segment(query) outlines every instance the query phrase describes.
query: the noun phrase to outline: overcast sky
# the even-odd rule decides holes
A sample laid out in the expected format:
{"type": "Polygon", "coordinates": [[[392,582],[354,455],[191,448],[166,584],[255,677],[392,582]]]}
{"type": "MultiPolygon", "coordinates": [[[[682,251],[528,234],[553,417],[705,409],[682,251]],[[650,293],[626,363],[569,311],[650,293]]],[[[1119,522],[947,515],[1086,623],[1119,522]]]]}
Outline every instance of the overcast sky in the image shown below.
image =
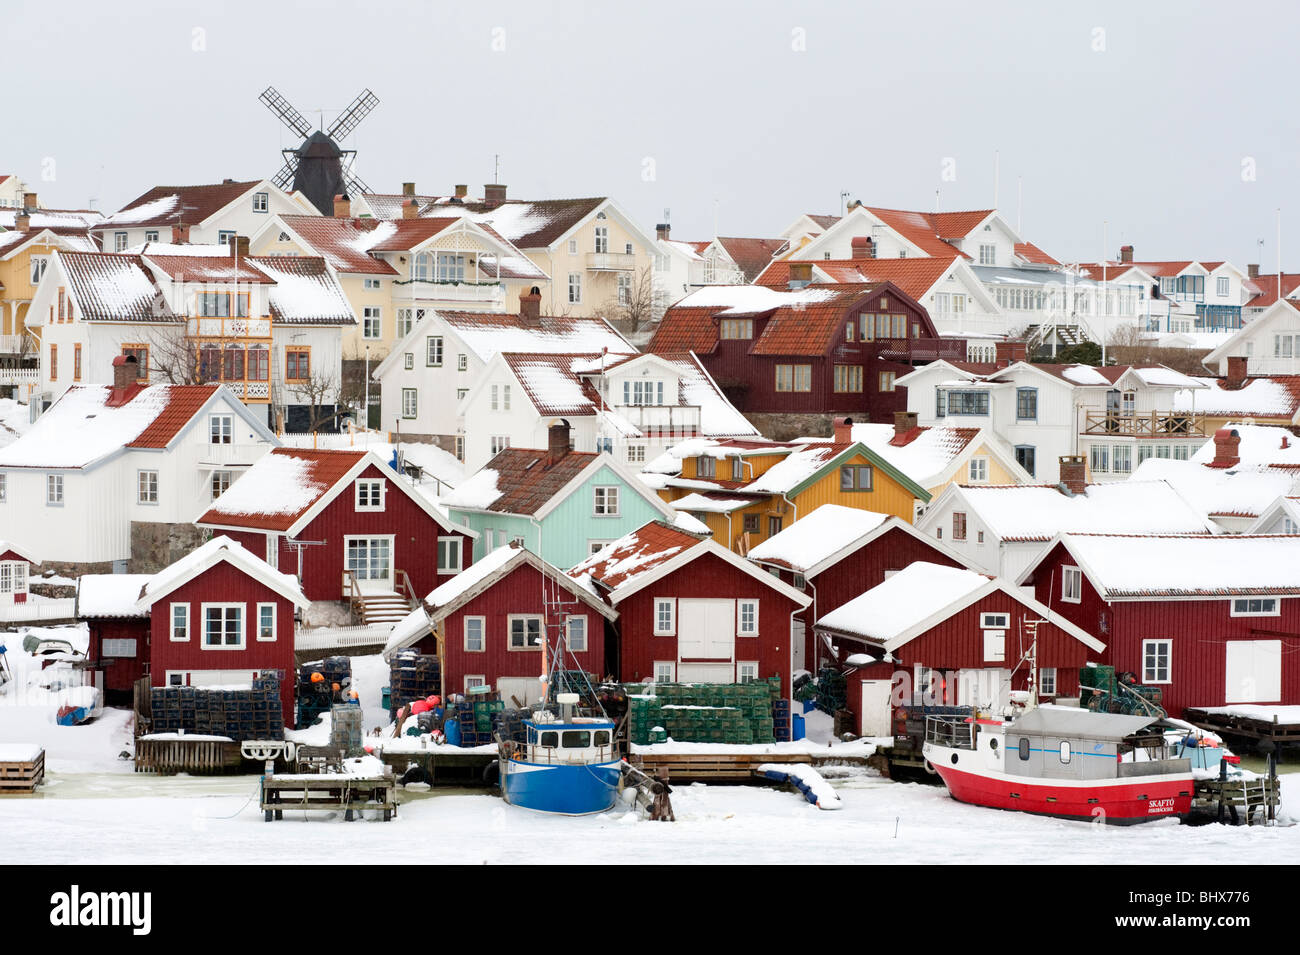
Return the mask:
{"type": "Polygon", "coordinates": [[[985,208],[996,204],[1024,236],[1065,261],[1094,260],[1120,246],[1132,242],[1140,259],[1225,259],[1277,268],[1276,210],[1282,208],[1284,262],[1300,269],[1300,142],[1293,104],[1300,5],[1289,3],[892,3],[675,2],[623,3],[507,2],[103,2],[5,0],[6,54],[13,91],[0,136],[0,169],[30,182],[48,206],[115,210],[153,186],[272,176],[281,164],[279,148],[296,144],[256,97],[272,84],[313,121],[329,122],[366,86],[382,101],[353,136],[361,176],[379,192],[413,179],[422,193],[445,194],[464,181],[475,195],[492,179],[495,154],[512,198],[610,195],[649,229],[670,209],[674,238],[701,239],[721,235],[774,236],[803,212],[838,213],[842,190],[870,205],[934,210],[985,208]]]}

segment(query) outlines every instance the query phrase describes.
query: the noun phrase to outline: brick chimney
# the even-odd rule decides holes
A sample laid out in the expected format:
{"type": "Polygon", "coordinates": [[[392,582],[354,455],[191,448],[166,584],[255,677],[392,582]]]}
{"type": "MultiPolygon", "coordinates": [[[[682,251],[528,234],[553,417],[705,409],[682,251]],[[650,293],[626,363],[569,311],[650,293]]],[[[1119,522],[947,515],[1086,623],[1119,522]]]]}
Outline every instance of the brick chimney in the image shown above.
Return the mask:
{"type": "Polygon", "coordinates": [[[540,311],[541,297],[539,287],[533,286],[528,293],[521,294],[519,316],[521,325],[532,326],[540,326],[540,311]]]}
{"type": "Polygon", "coordinates": [[[31,216],[29,209],[21,209],[16,212],[15,219],[15,230],[19,232],[25,232],[30,228],[31,216]]]}
{"type": "Polygon", "coordinates": [[[464,200],[468,195],[468,184],[457,184],[455,187],[455,199],[464,200]]]}
{"type": "Polygon", "coordinates": [[[1257,262],[1252,264],[1248,264],[1248,278],[1253,279],[1259,278],[1260,265],[1257,262]]]}
{"type": "Polygon", "coordinates": [[[570,426],[566,419],[557,419],[555,423],[551,424],[548,430],[548,445],[546,467],[551,466],[565,457],[571,449],[570,444],[570,426]]]}
{"type": "Polygon", "coordinates": [[[38,209],[38,195],[34,192],[23,192],[23,209],[30,212],[38,209]]]}
{"type": "Polygon", "coordinates": [[[853,418],[841,416],[833,418],[833,442],[838,445],[853,443],[852,433],[853,418]]]}
{"type": "Polygon", "coordinates": [[[1227,361],[1227,374],[1225,384],[1226,390],[1239,390],[1246,384],[1248,373],[1248,358],[1244,356],[1228,356],[1227,361]]]}
{"type": "Polygon", "coordinates": [[[337,218],[351,218],[351,202],[347,197],[341,194],[338,194],[333,197],[333,216],[337,218]]]}
{"type": "Polygon", "coordinates": [[[1134,247],[1131,245],[1125,245],[1120,248],[1120,263],[1133,263],[1134,247]]]}
{"type": "Polygon", "coordinates": [[[415,199],[408,199],[403,201],[402,206],[402,219],[414,219],[418,217],[418,211],[415,199]]]}
{"type": "Polygon", "coordinates": [[[240,235],[231,237],[230,242],[232,256],[242,259],[248,257],[249,253],[249,237],[240,235]]]}
{"type": "Polygon", "coordinates": [[[1214,435],[1215,456],[1209,467],[1226,469],[1236,466],[1240,460],[1239,455],[1240,435],[1236,429],[1228,428],[1219,428],[1214,435]]]}
{"type": "Polygon", "coordinates": [[[1059,458],[1060,481],[1059,488],[1068,496],[1086,493],[1086,458],[1081,455],[1067,455],[1059,458]]]}
{"type": "Polygon", "coordinates": [[[1007,367],[1017,362],[1027,361],[1027,344],[1022,341],[1001,341],[995,343],[995,350],[996,364],[1001,367],[1007,367]]]}
{"type": "Polygon", "coordinates": [[[789,263],[789,274],[788,287],[793,290],[802,288],[810,284],[812,276],[812,261],[795,261],[789,263]]]}
{"type": "Polygon", "coordinates": [[[180,222],[172,226],[172,244],[182,245],[190,242],[190,225],[183,222],[180,222]]]}
{"type": "Polygon", "coordinates": [[[486,184],[484,187],[484,201],[488,208],[494,208],[506,202],[507,190],[506,184],[495,184],[486,184]]]}
{"type": "Polygon", "coordinates": [[[667,241],[670,237],[670,224],[666,223],[661,223],[656,225],[656,235],[658,240],[667,241]]]}
{"type": "Polygon", "coordinates": [[[109,399],[107,403],[108,407],[117,407],[129,401],[140,388],[138,381],[138,360],[132,355],[119,355],[112,360],[113,382],[109,399]]]}
{"type": "Polygon", "coordinates": [[[904,439],[918,427],[918,413],[909,411],[895,411],[894,416],[894,437],[890,444],[902,445],[904,439]]]}
{"type": "Polygon", "coordinates": [[[408,197],[414,197],[416,193],[414,182],[404,182],[402,185],[402,195],[408,197]]]}
{"type": "Polygon", "coordinates": [[[874,258],[874,252],[872,239],[868,236],[856,236],[851,239],[851,257],[855,259],[867,259],[874,258]]]}

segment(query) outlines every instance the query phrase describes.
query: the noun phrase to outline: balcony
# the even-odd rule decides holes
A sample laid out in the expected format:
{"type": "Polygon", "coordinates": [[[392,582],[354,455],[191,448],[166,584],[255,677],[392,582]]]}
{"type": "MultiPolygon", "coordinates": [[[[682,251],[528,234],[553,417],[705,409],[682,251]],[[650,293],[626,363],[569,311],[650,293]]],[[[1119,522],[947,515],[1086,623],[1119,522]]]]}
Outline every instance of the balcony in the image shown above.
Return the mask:
{"type": "Polygon", "coordinates": [[[405,301],[423,303],[466,303],[498,307],[503,305],[505,300],[505,289],[503,284],[498,282],[458,282],[414,279],[408,282],[398,283],[404,291],[394,296],[394,303],[400,306],[405,301]]]}
{"type": "Polygon", "coordinates": [[[223,384],[237,397],[245,403],[270,403],[270,381],[244,380],[229,380],[211,379],[206,383],[213,384],[223,384]]]}
{"type": "Polygon", "coordinates": [[[188,332],[193,338],[212,338],[224,340],[249,339],[265,339],[268,343],[271,336],[271,319],[267,317],[254,318],[236,317],[190,317],[188,321],[188,332]]]}
{"type": "Polygon", "coordinates": [[[878,339],[862,343],[866,345],[875,345],[875,357],[886,360],[903,362],[943,360],[956,361],[965,361],[967,356],[966,340],[955,338],[927,339],[900,339],[878,339]]]}
{"type": "MultiPolygon", "coordinates": [[[[13,355],[20,355],[24,353],[24,340],[25,336],[20,334],[14,334],[12,335],[0,335],[0,354],[13,355]]],[[[31,346],[27,345],[27,350],[31,350],[31,346]]]]}
{"type": "Polygon", "coordinates": [[[624,253],[592,252],[586,256],[587,269],[591,271],[633,271],[636,263],[636,255],[624,253]]]}
{"type": "Polygon", "coordinates": [[[1207,437],[1204,415],[1168,411],[1164,412],[1155,411],[1141,414],[1104,414],[1090,411],[1086,413],[1083,434],[1088,435],[1138,437],[1207,437]]]}
{"type": "Polygon", "coordinates": [[[679,405],[623,405],[614,407],[617,413],[633,424],[647,437],[671,436],[678,437],[693,437],[698,434],[700,425],[700,407],[679,405]]]}
{"type": "Polygon", "coordinates": [[[249,467],[268,451],[268,446],[263,444],[214,444],[208,443],[201,452],[198,467],[206,469],[218,469],[230,467],[249,467]]]}

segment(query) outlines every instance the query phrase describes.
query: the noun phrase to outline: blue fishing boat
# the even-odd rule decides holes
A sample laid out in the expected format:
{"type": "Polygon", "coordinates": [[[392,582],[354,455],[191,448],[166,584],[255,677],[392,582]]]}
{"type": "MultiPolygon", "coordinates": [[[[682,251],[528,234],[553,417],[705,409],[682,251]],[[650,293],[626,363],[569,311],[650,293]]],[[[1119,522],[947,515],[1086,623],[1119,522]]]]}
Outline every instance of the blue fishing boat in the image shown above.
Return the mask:
{"type": "Polygon", "coordinates": [[[526,739],[524,743],[502,743],[499,777],[502,796],[512,805],[541,812],[568,815],[582,815],[606,811],[614,807],[621,785],[621,760],[616,756],[614,742],[615,722],[608,717],[574,716],[578,694],[557,694],[559,716],[544,709],[525,721],[526,739]]]}

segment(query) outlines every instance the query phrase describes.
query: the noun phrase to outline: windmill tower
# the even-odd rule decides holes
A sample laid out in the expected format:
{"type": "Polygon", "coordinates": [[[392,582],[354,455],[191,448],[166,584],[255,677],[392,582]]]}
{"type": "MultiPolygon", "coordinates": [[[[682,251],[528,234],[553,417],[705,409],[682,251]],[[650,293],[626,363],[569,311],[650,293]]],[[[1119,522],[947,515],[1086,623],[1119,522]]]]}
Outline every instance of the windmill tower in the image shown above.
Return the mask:
{"type": "Polygon", "coordinates": [[[344,111],[328,130],[313,130],[304,117],[274,87],[268,87],[258,98],[293,132],[304,140],[297,148],[281,150],[286,161],[273,180],[277,187],[302,192],[323,215],[333,215],[333,197],[340,194],[350,196],[371,191],[352,170],[356,150],[343,148],[339,145],[380,102],[369,89],[364,90],[344,111]]]}

